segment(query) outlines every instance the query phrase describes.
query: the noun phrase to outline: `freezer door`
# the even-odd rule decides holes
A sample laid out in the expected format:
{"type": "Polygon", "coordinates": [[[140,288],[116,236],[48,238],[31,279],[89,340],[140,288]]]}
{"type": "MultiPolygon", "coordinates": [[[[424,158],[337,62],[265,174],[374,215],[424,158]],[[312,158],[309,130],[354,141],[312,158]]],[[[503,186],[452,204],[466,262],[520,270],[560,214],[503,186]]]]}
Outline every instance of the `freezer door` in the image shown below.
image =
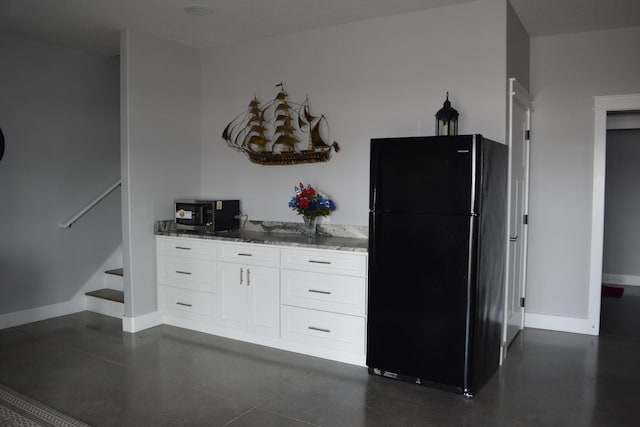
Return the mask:
{"type": "Polygon", "coordinates": [[[371,143],[370,188],[370,210],[389,212],[406,212],[444,214],[468,213],[472,212],[472,187],[473,181],[474,136],[447,137],[401,138],[373,139],[371,143]]]}
{"type": "Polygon", "coordinates": [[[460,392],[465,385],[465,354],[467,342],[469,257],[470,224],[477,219],[468,215],[412,215],[392,213],[370,213],[370,220],[368,333],[367,366],[455,388],[460,392]]]}

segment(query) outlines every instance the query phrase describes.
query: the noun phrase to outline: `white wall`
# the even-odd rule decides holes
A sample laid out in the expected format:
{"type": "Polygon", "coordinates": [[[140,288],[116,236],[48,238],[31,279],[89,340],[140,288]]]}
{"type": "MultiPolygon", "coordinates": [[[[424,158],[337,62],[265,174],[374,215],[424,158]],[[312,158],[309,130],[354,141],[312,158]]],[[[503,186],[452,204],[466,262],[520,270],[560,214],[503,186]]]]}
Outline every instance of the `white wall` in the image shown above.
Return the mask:
{"type": "Polygon", "coordinates": [[[369,139],[375,137],[434,135],[434,113],[440,109],[447,90],[454,107],[460,112],[460,133],[479,133],[505,143],[506,77],[506,4],[504,0],[479,0],[479,1],[248,42],[225,47],[202,50],[202,191],[205,196],[224,198],[239,197],[250,219],[300,221],[287,206],[295,185],[301,180],[312,184],[333,198],[338,208],[331,216],[331,223],[366,225],[368,220],[369,139]],[[264,166],[252,164],[244,155],[229,148],[220,136],[227,123],[244,110],[254,94],[264,102],[274,97],[278,82],[283,82],[292,100],[300,102],[309,94],[312,112],[327,115],[332,140],[337,140],[342,149],[327,163],[292,166],[264,166]]]}
{"type": "Polygon", "coordinates": [[[612,130],[607,132],[605,196],[605,208],[603,264],[603,277],[611,275],[633,277],[636,281],[640,281],[640,228],[637,221],[640,210],[640,168],[638,164],[640,157],[640,129],[628,130],[612,130]]]}
{"type": "Polygon", "coordinates": [[[118,59],[60,47],[17,37],[0,34],[0,124],[6,137],[6,151],[0,167],[0,314],[64,302],[71,299],[104,261],[111,255],[121,242],[120,191],[116,190],[68,230],[57,226],[66,221],[116,181],[119,177],[118,59]]]}
{"type": "Polygon", "coordinates": [[[173,199],[200,194],[200,121],[199,56],[197,50],[127,29],[121,36],[121,114],[122,118],[123,246],[125,277],[125,317],[134,318],[156,311],[156,298],[155,245],[153,233],[154,220],[173,218],[173,199]]]}
{"type": "MultiPolygon", "coordinates": [[[[632,93],[640,93],[640,57],[637,53],[640,42],[640,27],[624,29],[531,38],[531,92],[534,100],[533,105],[531,164],[531,178],[527,307],[528,319],[530,314],[578,319],[587,318],[588,304],[594,129],[593,96],[632,93]]],[[[562,320],[553,324],[563,326],[562,320]]]]}

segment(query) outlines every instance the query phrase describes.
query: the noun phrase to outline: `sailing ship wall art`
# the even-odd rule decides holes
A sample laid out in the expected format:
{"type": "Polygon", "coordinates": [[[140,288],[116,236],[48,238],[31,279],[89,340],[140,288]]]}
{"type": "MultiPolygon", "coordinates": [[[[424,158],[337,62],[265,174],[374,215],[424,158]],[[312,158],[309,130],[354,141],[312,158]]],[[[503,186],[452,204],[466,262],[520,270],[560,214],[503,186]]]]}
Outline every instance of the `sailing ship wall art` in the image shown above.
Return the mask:
{"type": "Polygon", "coordinates": [[[259,100],[255,97],[249,102],[247,110],[239,115],[225,127],[222,137],[231,148],[246,154],[251,162],[264,165],[282,165],[324,162],[328,161],[331,157],[332,150],[336,152],[340,150],[338,143],[334,141],[330,144],[326,142],[328,131],[328,124],[324,115],[317,116],[310,113],[308,96],[302,104],[290,101],[282,83],[275,85],[279,88],[275,98],[262,105],[259,100]]]}

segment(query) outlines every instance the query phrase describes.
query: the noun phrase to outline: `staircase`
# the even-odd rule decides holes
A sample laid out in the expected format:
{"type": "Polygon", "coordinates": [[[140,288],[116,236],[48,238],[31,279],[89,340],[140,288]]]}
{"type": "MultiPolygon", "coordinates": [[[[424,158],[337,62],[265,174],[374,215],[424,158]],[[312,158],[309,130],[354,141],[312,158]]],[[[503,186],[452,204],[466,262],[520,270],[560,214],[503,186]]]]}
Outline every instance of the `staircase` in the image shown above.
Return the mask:
{"type": "Polygon", "coordinates": [[[105,271],[104,282],[105,280],[105,288],[92,291],[86,293],[87,310],[113,317],[122,318],[124,314],[123,268],[118,268],[105,271]]]}

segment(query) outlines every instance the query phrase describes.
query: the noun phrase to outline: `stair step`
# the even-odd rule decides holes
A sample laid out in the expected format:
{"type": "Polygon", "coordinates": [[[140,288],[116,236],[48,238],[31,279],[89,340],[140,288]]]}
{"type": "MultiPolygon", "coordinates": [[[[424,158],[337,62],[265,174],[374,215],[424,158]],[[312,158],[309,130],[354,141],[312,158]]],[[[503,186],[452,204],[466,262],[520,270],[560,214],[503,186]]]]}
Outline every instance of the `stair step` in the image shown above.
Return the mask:
{"type": "Polygon", "coordinates": [[[122,276],[124,275],[123,268],[117,268],[115,269],[107,270],[106,269],[105,274],[109,274],[124,277],[122,276]]]}
{"type": "Polygon", "coordinates": [[[85,295],[103,299],[121,303],[124,303],[124,292],[107,288],[103,288],[105,289],[101,289],[85,293],[85,295]]]}

